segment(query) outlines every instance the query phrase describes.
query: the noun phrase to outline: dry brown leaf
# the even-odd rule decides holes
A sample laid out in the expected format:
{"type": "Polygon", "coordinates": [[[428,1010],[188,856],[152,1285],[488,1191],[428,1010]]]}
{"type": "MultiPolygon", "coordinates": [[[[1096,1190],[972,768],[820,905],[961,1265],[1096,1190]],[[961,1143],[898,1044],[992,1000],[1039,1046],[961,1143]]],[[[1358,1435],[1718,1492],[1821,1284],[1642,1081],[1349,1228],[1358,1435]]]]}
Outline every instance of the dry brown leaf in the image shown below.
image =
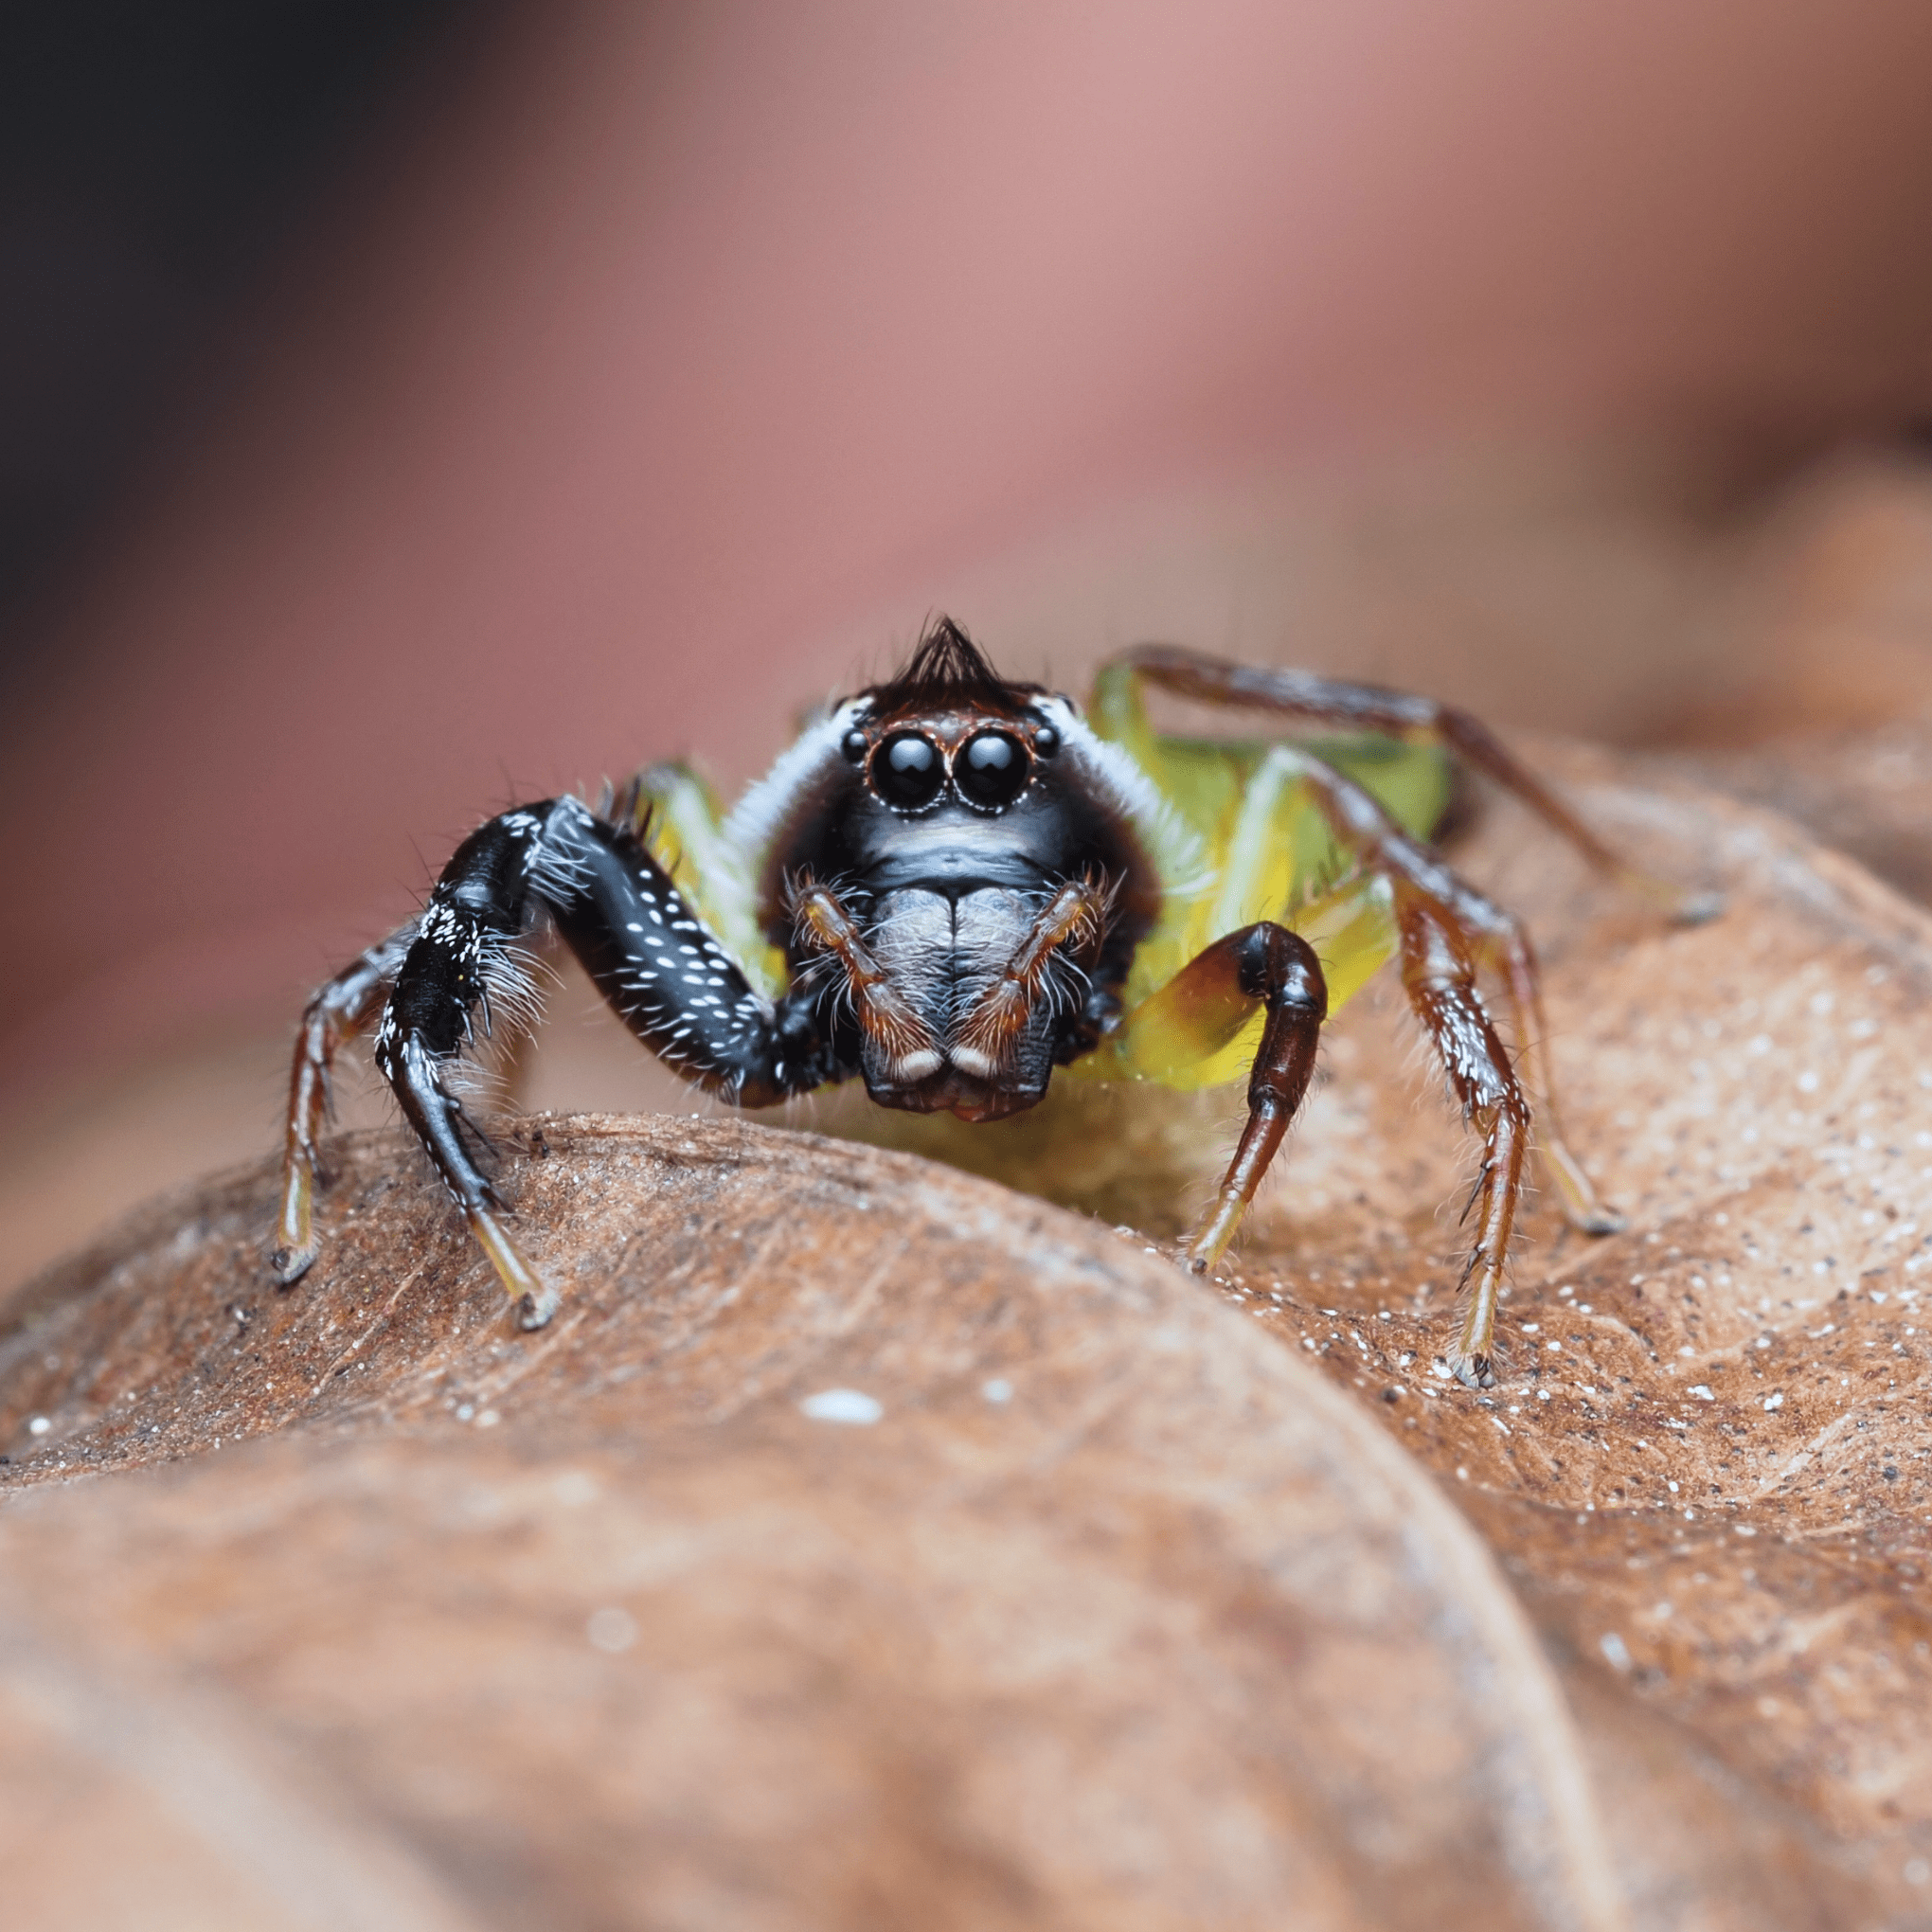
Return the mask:
{"type": "Polygon", "coordinates": [[[1824,843],[1845,852],[1911,898],[1932,904],[1932,726],[1923,719],[1898,718],[1876,728],[1844,733],[1809,733],[1742,750],[1711,751],[1671,759],[1669,766],[1735,796],[1772,808],[1802,824],[1824,843]]]}
{"type": "MultiPolygon", "coordinates": [[[[7,1350],[6,1440],[47,1419],[0,1525],[0,1684],[9,1784],[59,1761],[83,1816],[115,1784],[113,1814],[190,1825],[189,1850],[254,1900],[238,1923],[305,1923],[310,1824],[366,1875],[362,1923],[692,1925],[1268,1925],[1289,1899],[1313,1926],[1609,1926],[1610,1885],[1573,1733],[1535,1643],[1474,1536],[1355,1405],[1177,1273],[1106,1230],[907,1158],[738,1125],[586,1119],[544,1124],[546,1156],[517,1163],[523,1210],[575,1264],[565,1313],[539,1338],[511,1334],[490,1278],[391,1135],[352,1144],[331,1198],[341,1231],[325,1273],[288,1296],[263,1287],[256,1234],[274,1195],[265,1169],[211,1191],[42,1288],[7,1350]],[[871,1426],[811,1419],[799,1401],[838,1388],[884,1405],[871,1426]],[[226,1795],[255,1789],[264,1837],[240,1848],[226,1795]]],[[[72,1818],[50,1852],[34,1833],[8,1847],[10,1891],[46,1907],[119,1852],[72,1818]]]]}
{"type": "MultiPolygon", "coordinates": [[[[662,1925],[753,1923],[1859,1926],[1925,1923],[1932,1891],[1932,1637],[1923,1606],[1932,1442],[1917,1259],[1932,1253],[1932,933],[1924,917],[1778,819],[1697,795],[1631,786],[1607,758],[1561,760],[1590,813],[1655,866],[1729,888],[1724,921],[1676,932],[1597,886],[1509,809],[1493,811],[1460,862],[1530,917],[1547,962],[1570,1136],[1632,1219],[1627,1234],[1584,1243],[1539,1208],[1515,1276],[1504,1386],[1476,1399],[1432,1372],[1454,1287],[1458,1136],[1420,1089],[1411,1035],[1383,991],[1343,1015],[1318,1098],[1220,1299],[1118,1236],[902,1157],[724,1123],[541,1121],[510,1158],[527,1225],[572,1282],[567,1315],[546,1336],[515,1338],[438,1195],[384,1136],[344,1149],[329,1262],[290,1297],[257,1273],[272,1183],[262,1169],[147,1220],[16,1298],[0,1355],[0,1440],[13,1451],[0,1529],[0,1780],[21,1802],[0,1858],[44,1899],[97,1895],[119,1867],[213,1902],[183,1923],[308,1923],[321,1862],[365,1887],[331,1923],[662,1925]],[[810,1421],[797,1399],[844,1385],[885,1404],[875,1427],[810,1421]],[[602,1610],[633,1619],[631,1647],[607,1656],[585,1635],[602,1610]],[[255,1789],[257,1825],[232,1825],[218,1799],[255,1789]],[[1464,1533],[1444,1491],[1490,1542],[1512,1589],[1464,1533]],[[1511,1588],[1544,1637],[1525,1646],[1511,1588]]],[[[1129,1108],[1055,1184],[1148,1225],[1171,1225],[1222,1144],[1196,1109],[1129,1108]]],[[[1040,1122],[975,1141],[987,1161],[1038,1161],[1040,1122]]]]}
{"type": "MultiPolygon", "coordinates": [[[[1577,755],[1567,774],[1594,820],[1680,877],[1721,877],[1731,898],[1726,919],[1696,930],[1645,929],[1508,810],[1497,809],[1467,863],[1532,920],[1551,972],[1550,1017],[1570,1134],[1631,1220],[1627,1233],[1594,1243],[1567,1234],[1547,1208],[1532,1221],[1507,1315],[1512,1337],[1504,1386],[1474,1401],[1431,1373],[1455,1274],[1446,1172],[1434,1172],[1404,1201],[1347,1199],[1348,1176],[1314,1144],[1297,1150],[1325,1205],[1301,1208],[1289,1186],[1263,1242],[1243,1256],[1236,1296],[1360,1394],[1447,1483],[1497,1550],[1601,1741],[1616,1706],[1629,1750],[1669,1749],[1762,1846],[1746,1862],[1770,1887],[1761,1905],[1714,1921],[1731,1880],[1687,1923],[1926,1923],[1932,1846],[1932,1634],[1924,1585],[1932,1539],[1932,921],[1778,819],[1696,795],[1665,796],[1611,781],[1608,760],[1577,755]]],[[[1354,1148],[1405,1148],[1418,1135],[1386,993],[1347,1018],[1354,1148]]]]}

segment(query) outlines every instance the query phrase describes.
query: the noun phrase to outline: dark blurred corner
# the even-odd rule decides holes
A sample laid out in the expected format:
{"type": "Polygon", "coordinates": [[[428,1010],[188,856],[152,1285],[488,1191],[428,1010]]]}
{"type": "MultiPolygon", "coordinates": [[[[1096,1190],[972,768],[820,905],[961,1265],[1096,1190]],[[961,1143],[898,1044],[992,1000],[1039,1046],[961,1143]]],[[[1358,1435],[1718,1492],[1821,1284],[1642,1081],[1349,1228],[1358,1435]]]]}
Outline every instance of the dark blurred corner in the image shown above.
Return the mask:
{"type": "Polygon", "coordinates": [[[188,436],[223,394],[215,352],[237,309],[313,210],[335,171],[367,139],[402,86],[418,77],[461,12],[451,0],[284,0],[264,7],[239,0],[27,0],[0,11],[0,705],[34,639],[50,635],[26,617],[73,565],[144,455],[163,435],[188,436]]]}

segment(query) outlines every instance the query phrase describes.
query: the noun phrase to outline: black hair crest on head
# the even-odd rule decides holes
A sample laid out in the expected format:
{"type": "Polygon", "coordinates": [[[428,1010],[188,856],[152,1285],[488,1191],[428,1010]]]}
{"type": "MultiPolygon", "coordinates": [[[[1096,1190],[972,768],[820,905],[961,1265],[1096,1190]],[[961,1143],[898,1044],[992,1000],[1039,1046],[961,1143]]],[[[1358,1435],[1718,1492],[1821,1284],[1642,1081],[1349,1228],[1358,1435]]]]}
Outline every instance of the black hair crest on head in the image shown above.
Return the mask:
{"type": "Polygon", "coordinates": [[[872,700],[873,715],[880,719],[930,713],[950,708],[984,710],[1010,717],[1018,716],[1041,688],[1004,680],[964,630],[951,618],[941,616],[930,621],[907,661],[893,678],[860,694],[872,700]]]}

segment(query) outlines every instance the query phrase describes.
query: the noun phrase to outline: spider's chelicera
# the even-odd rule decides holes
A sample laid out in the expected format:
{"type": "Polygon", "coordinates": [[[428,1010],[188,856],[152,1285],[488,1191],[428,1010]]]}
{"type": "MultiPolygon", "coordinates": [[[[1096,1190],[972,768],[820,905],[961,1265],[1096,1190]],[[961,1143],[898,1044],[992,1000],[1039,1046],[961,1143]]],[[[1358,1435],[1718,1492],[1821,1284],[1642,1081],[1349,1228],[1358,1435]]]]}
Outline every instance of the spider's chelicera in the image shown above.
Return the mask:
{"type": "Polygon", "coordinates": [[[1424,700],[1293,671],[1245,669],[1168,647],[1146,647],[1103,669],[1089,716],[1061,694],[1002,678],[960,629],[940,620],[893,680],[841,702],[809,728],[725,818],[687,768],[653,766],[595,810],[570,796],[502,813],[457,848],[420,915],[319,989],[308,1008],[295,1055],[276,1277],[293,1284],[313,1263],[315,1149],[336,1048],[374,1023],[376,1063],[530,1329],[549,1321],[558,1297],[512,1241],[452,1077],[473,1029],[532,1006],[522,951],[544,927],[558,932],[633,1033],[685,1079],[734,1104],[760,1108],[857,1075],[879,1105],[989,1121],[1035,1105],[1054,1073],[1190,1086],[1247,1076],[1248,1118],[1213,1204],[1187,1243],[1190,1265],[1205,1272],[1225,1253],[1308,1089],[1324,1018],[1390,956],[1481,1147],[1465,1311],[1450,1364],[1465,1384],[1490,1385],[1494,1318],[1536,1114],[1536,1145],[1574,1224],[1600,1234],[1619,1225],[1563,1142],[1551,1100],[1535,961],[1520,923],[1456,876],[1426,841],[1446,799],[1448,755],[1499,780],[1606,872],[1637,877],[1473,718],[1424,700]],[[1148,689],[1274,714],[1316,742],[1241,743],[1155,734],[1143,708],[1148,689]],[[1495,983],[1521,1050],[1506,1051],[1478,991],[1479,973],[1495,983]]]}

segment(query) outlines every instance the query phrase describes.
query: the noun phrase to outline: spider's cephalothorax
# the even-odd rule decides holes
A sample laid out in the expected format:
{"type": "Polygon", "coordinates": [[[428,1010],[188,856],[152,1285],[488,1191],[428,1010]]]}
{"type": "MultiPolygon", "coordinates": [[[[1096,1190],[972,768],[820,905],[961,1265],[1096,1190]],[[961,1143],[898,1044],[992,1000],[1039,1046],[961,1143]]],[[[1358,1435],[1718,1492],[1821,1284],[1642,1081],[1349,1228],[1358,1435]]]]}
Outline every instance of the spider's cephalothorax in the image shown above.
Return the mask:
{"type": "Polygon", "coordinates": [[[886,1106],[989,1120],[1032,1105],[1045,1094],[1052,1068],[1091,1049],[1120,1010],[1118,992],[1134,952],[1159,912],[1161,881],[1100,746],[1063,700],[1033,688],[1004,685],[958,631],[946,625],[928,638],[901,677],[840,706],[806,742],[816,765],[785,777],[759,887],[762,928],[786,957],[793,985],[820,992],[817,1009],[835,1064],[861,1072],[871,1099],[886,1106]]]}
{"type": "Polygon", "coordinates": [[[474,1023],[529,1007],[520,945],[554,927],[633,1031],[680,1074],[734,1104],[758,1107],[857,1075],[880,1105],[987,1121],[1037,1103],[1057,1065],[1079,1076],[1196,1085],[1247,1076],[1248,1119],[1213,1205],[1188,1244],[1191,1265],[1204,1270],[1223,1254],[1307,1090],[1324,1017],[1390,956],[1483,1147],[1466,1311],[1451,1363],[1464,1381],[1483,1386],[1537,1100],[1539,1149],[1575,1223],[1599,1233],[1618,1225],[1562,1140],[1550,1100],[1534,959],[1519,924],[1459,880],[1424,841],[1445,799],[1443,753],[1454,753],[1512,789],[1604,870],[1636,877],[1472,719],[1426,701],[1289,671],[1246,670],[1169,648],[1148,647],[1102,670],[1090,719],[1062,694],[1004,680],[955,624],[932,627],[898,677],[832,707],[722,820],[701,780],[680,766],[654,766],[595,810],[567,796],[499,814],[457,849],[422,914],[320,989],[295,1046],[276,1275],[292,1284],[314,1260],[314,1151],[336,1047],[373,1022],[376,1062],[530,1328],[548,1321],[557,1298],[509,1235],[452,1077],[474,1023]],[[1317,745],[1190,741],[1154,733],[1142,707],[1147,686],[1199,701],[1252,707],[1330,734],[1317,745]],[[1517,1061],[1501,1045],[1476,984],[1492,975],[1523,1046],[1517,1061]]]}

